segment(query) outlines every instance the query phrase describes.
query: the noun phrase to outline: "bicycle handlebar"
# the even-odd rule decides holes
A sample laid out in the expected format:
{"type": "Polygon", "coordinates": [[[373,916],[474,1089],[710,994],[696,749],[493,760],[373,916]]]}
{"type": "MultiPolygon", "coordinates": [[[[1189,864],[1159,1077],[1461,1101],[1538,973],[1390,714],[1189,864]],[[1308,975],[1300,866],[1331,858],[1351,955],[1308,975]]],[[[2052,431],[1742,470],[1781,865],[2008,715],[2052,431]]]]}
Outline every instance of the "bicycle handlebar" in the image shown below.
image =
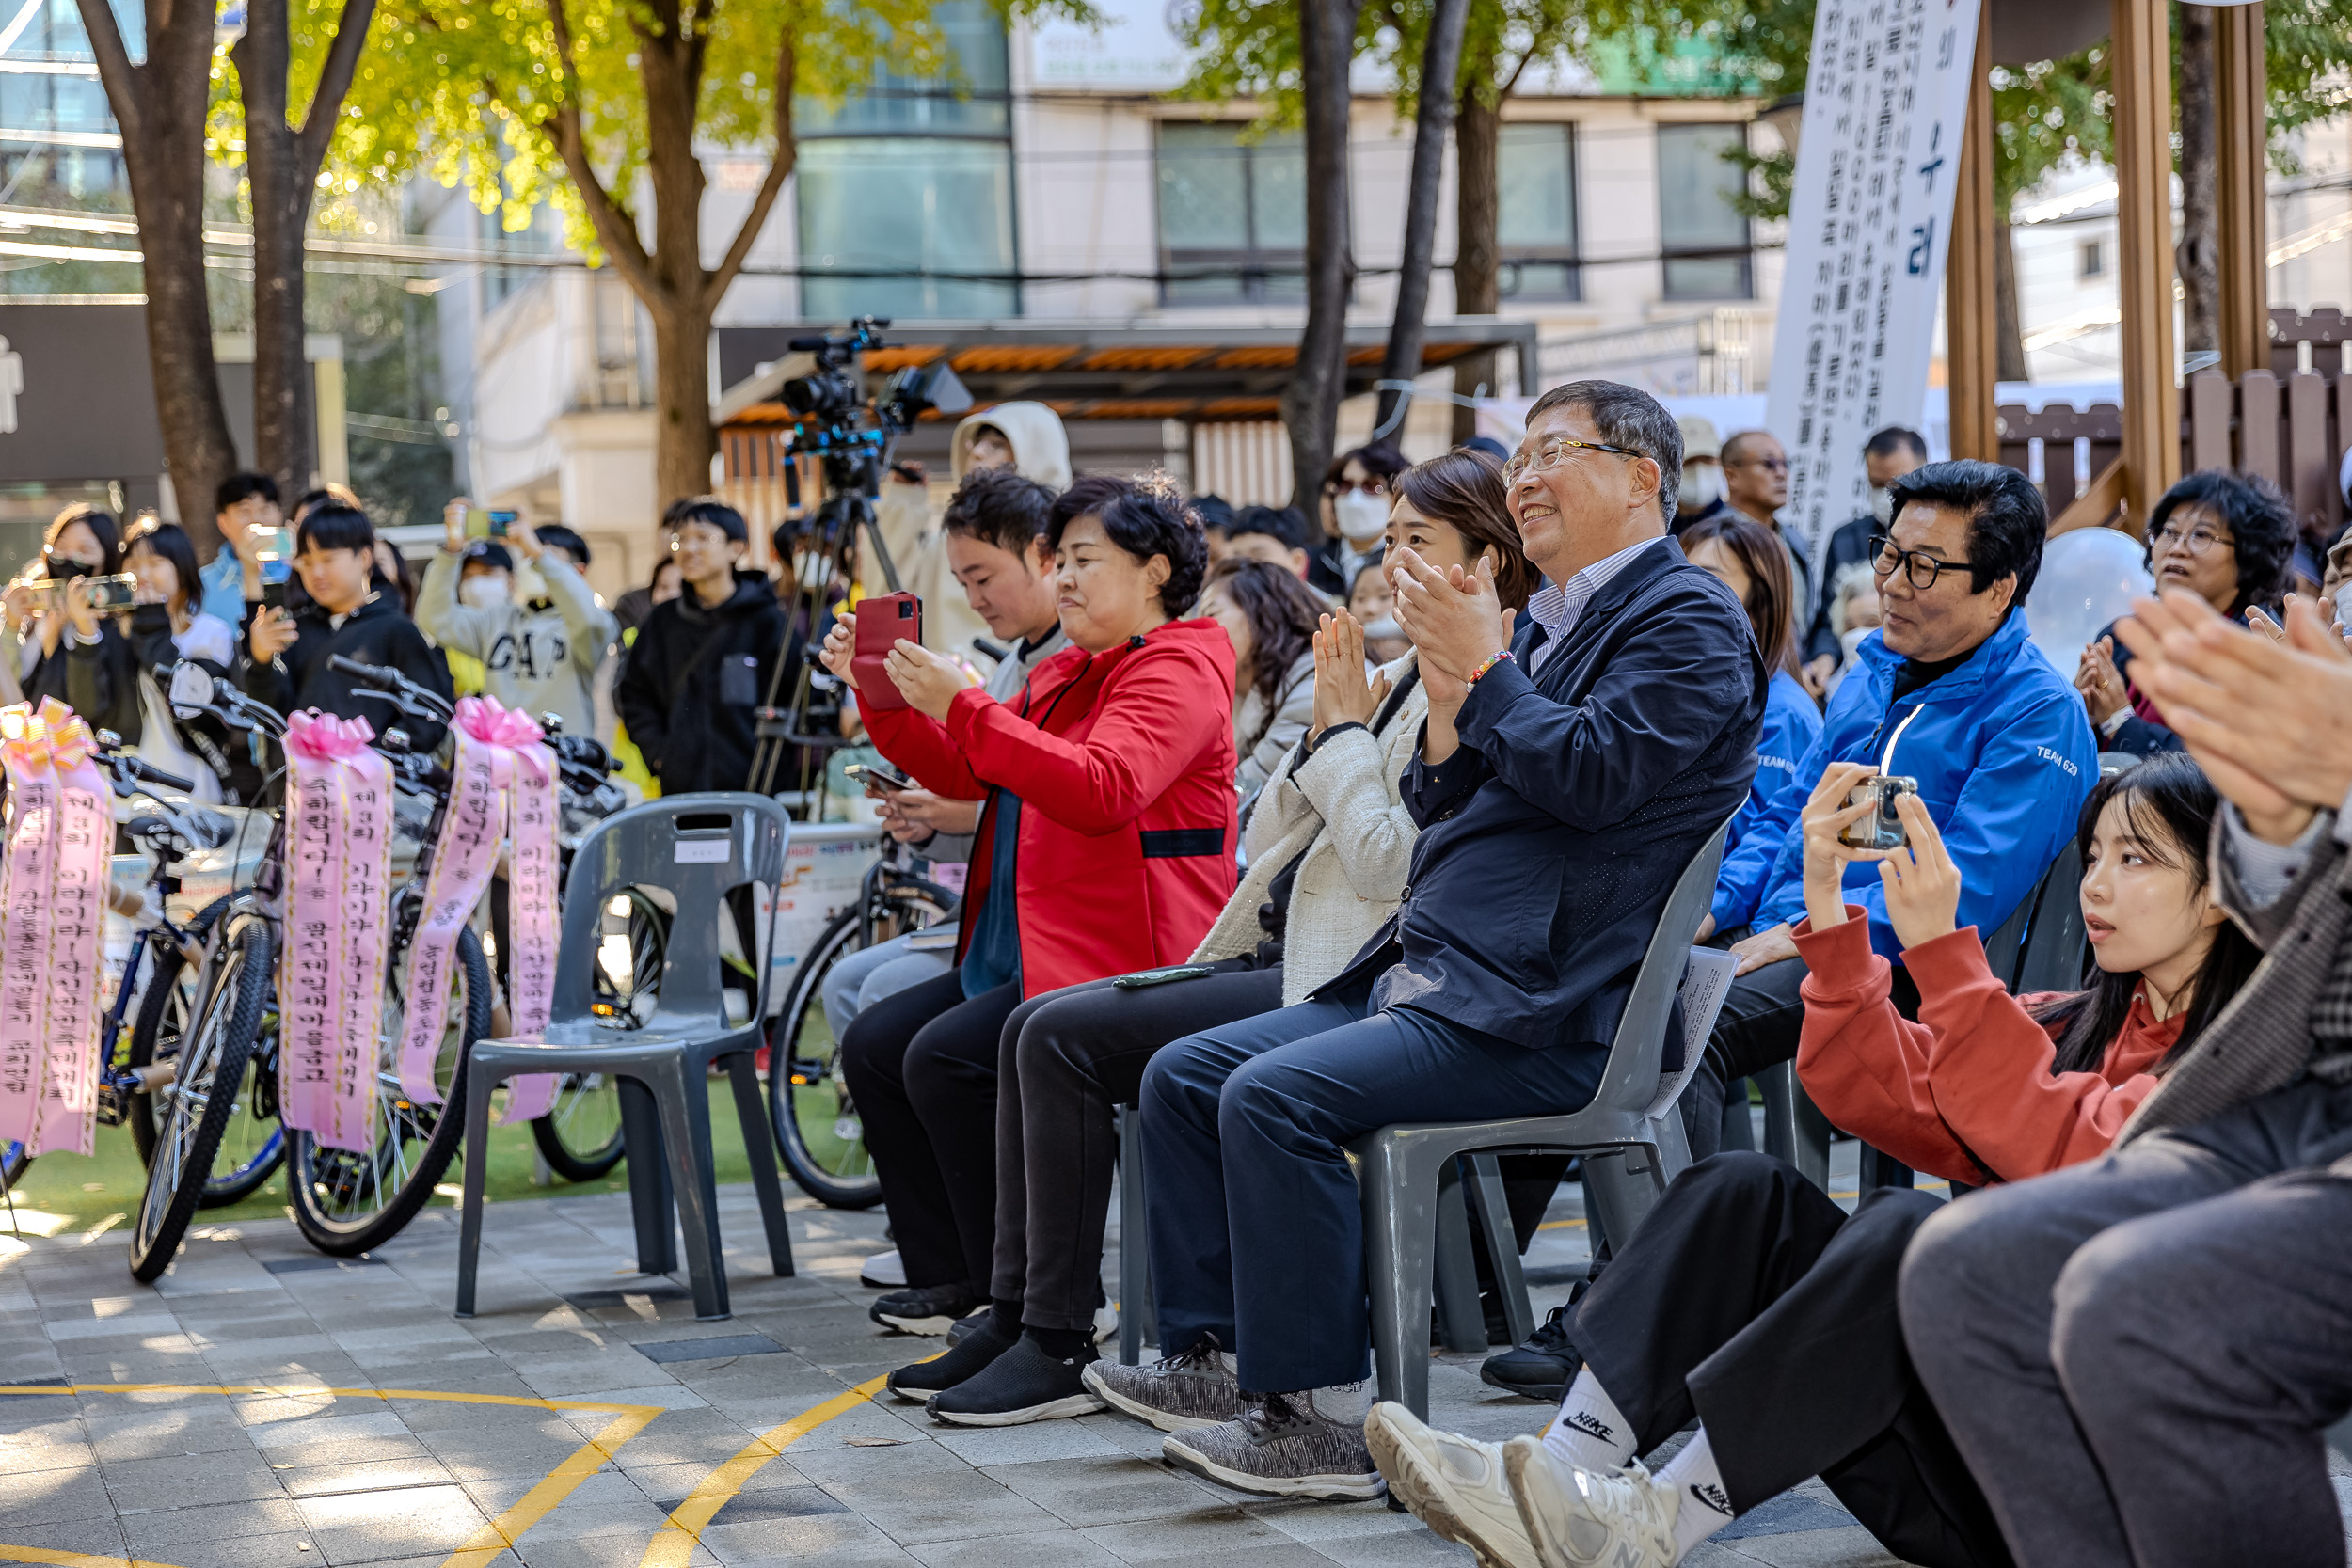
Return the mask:
{"type": "Polygon", "coordinates": [[[454,706],[433,691],[423,688],[393,669],[371,665],[339,654],[328,656],[329,667],[367,686],[411,715],[444,723],[454,716],[454,706]]]}

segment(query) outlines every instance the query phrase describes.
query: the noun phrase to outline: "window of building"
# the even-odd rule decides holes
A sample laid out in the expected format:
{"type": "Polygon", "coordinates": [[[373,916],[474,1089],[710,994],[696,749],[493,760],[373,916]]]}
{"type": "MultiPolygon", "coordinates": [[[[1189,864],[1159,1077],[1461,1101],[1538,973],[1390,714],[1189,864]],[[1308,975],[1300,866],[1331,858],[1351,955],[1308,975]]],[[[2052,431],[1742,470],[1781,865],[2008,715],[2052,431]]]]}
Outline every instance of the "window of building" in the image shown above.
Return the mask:
{"type": "Polygon", "coordinates": [[[871,315],[907,319],[975,319],[1017,315],[1020,310],[1009,125],[1009,61],[1004,29],[987,0],[940,0],[930,14],[950,48],[955,69],[943,78],[914,77],[879,69],[868,86],[834,107],[811,103],[796,112],[796,179],[803,315],[825,320],[871,315]]]}
{"type": "Polygon", "coordinates": [[[1514,123],[1501,127],[1497,152],[1498,237],[1501,262],[1500,293],[1503,299],[1575,301],[1581,298],[1581,270],[1577,264],[1578,240],[1575,132],[1573,124],[1514,123]]]}
{"type": "Polygon", "coordinates": [[[2103,277],[2105,272],[2105,257],[2103,242],[2097,238],[2082,241],[2079,246],[2079,262],[2078,275],[2081,279],[2088,280],[2103,277]]]}
{"type": "Polygon", "coordinates": [[[1753,257],[1748,219],[1735,204],[1742,189],[1743,172],[1724,155],[1743,145],[1744,129],[1737,123],[1660,125],[1657,136],[1664,296],[1669,299],[1745,299],[1753,296],[1753,257]]]}
{"type": "Polygon", "coordinates": [[[1306,164],[1303,136],[1296,133],[1268,133],[1251,137],[1240,123],[1163,123],[1159,127],[1156,157],[1159,230],[1164,303],[1281,302],[1304,299],[1306,164]]]}

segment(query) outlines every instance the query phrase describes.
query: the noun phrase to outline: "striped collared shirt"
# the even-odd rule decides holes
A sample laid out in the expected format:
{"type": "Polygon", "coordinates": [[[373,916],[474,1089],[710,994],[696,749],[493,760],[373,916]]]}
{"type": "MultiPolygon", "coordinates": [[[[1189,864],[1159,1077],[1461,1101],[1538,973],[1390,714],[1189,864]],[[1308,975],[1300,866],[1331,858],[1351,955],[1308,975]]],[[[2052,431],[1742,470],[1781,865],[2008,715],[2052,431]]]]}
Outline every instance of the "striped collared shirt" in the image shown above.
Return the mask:
{"type": "Polygon", "coordinates": [[[1564,586],[1548,580],[1529,600],[1527,612],[1547,633],[1546,641],[1534,650],[1530,662],[1531,676],[1570,632],[1593,597],[1643,550],[1662,541],[1664,534],[1644,540],[1577,572],[1564,586]]]}

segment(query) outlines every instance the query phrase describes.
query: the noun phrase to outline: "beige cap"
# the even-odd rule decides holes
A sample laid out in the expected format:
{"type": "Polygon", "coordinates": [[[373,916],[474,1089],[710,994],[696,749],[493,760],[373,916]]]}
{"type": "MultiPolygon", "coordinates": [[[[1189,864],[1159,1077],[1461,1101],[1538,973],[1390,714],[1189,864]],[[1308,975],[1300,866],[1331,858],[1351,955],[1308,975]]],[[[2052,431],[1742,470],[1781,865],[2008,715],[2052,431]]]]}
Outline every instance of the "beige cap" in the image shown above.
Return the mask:
{"type": "Polygon", "coordinates": [[[1703,459],[1721,460],[1721,441],[1713,422],[1703,415],[1686,415],[1678,418],[1677,422],[1683,440],[1685,462],[1703,459]]]}

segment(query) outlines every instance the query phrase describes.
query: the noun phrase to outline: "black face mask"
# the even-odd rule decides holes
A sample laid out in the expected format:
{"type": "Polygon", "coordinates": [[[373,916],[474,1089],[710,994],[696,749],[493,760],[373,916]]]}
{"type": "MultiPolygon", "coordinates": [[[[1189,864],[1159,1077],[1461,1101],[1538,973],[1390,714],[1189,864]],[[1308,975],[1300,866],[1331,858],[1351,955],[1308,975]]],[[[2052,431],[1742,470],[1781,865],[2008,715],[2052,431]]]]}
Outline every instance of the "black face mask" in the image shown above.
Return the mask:
{"type": "Polygon", "coordinates": [[[63,580],[90,575],[98,569],[80,561],[45,553],[44,558],[45,574],[50,580],[63,580]]]}

